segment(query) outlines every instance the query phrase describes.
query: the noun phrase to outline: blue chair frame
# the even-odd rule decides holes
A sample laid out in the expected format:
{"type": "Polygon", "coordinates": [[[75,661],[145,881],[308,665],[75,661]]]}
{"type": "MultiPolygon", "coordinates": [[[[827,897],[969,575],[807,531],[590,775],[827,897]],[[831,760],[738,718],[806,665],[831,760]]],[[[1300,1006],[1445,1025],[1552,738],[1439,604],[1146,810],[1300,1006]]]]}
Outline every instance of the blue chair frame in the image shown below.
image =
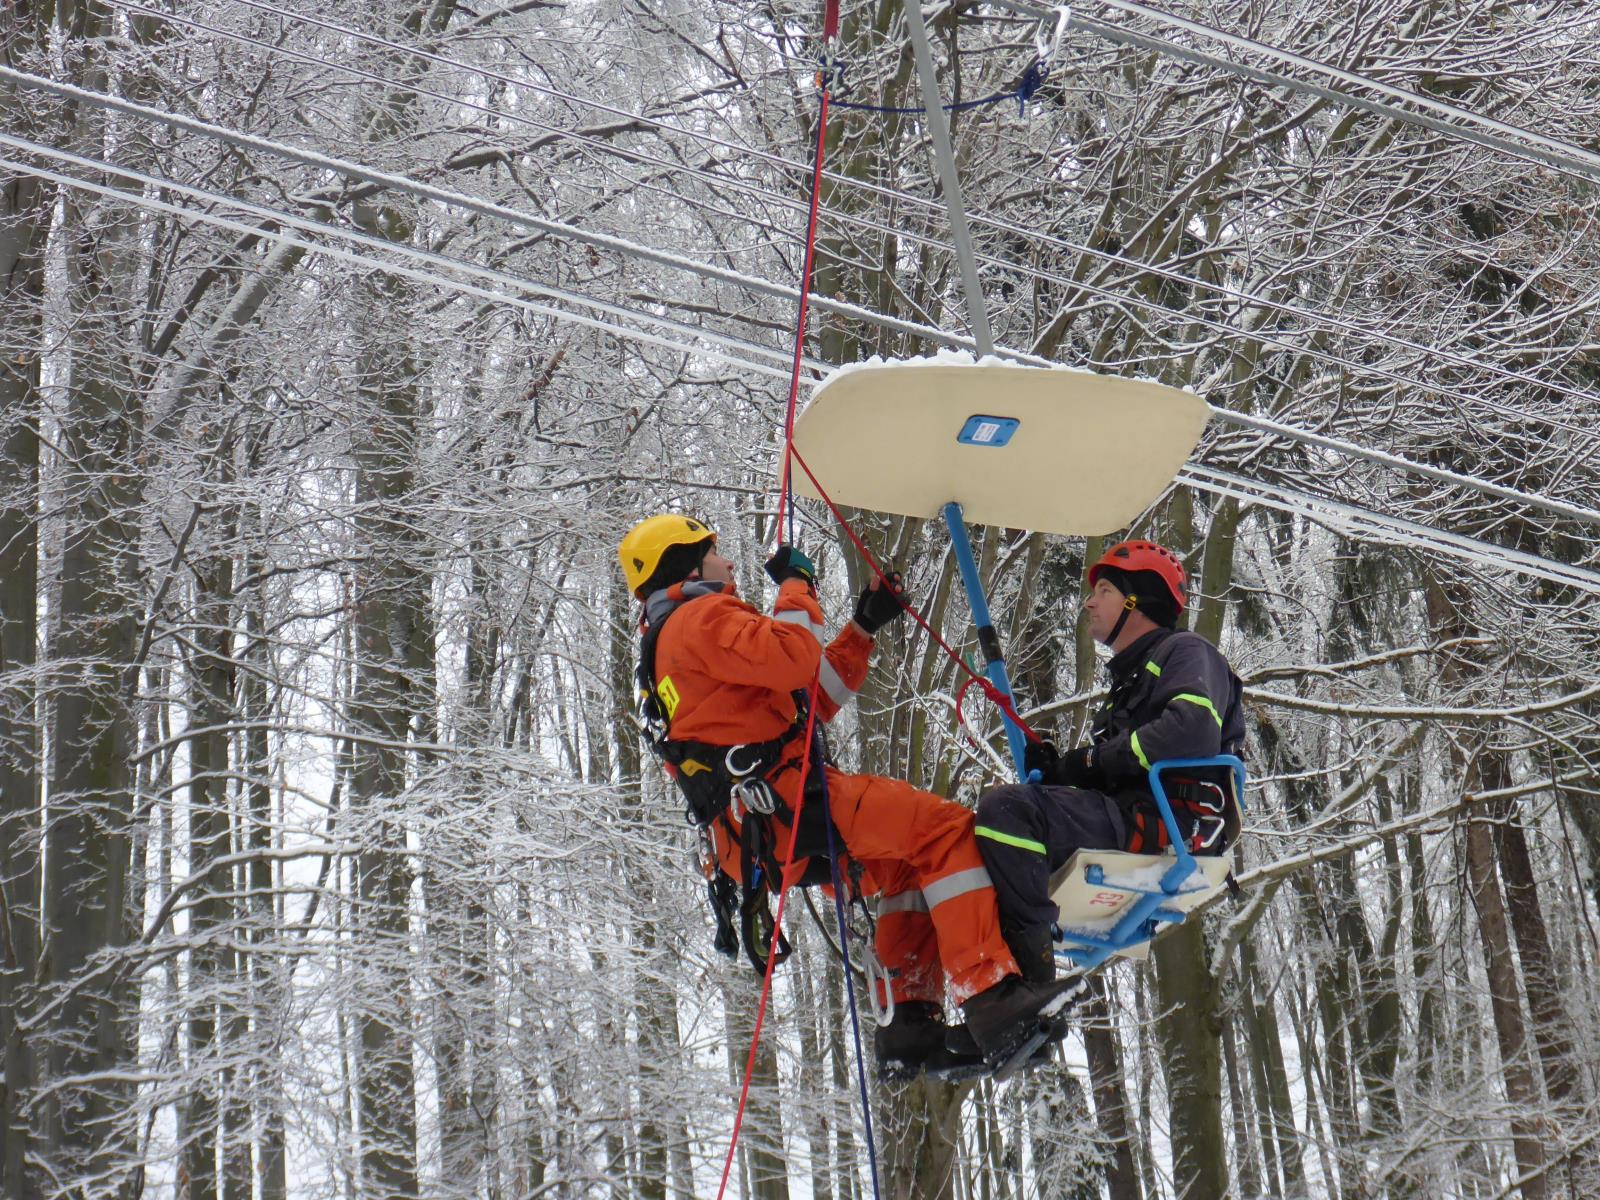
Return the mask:
{"type": "Polygon", "coordinates": [[[1162,772],[1174,769],[1223,766],[1234,774],[1235,799],[1242,809],[1246,780],[1246,767],[1236,755],[1220,755],[1208,757],[1160,760],[1149,767],[1150,786],[1175,853],[1171,866],[1164,872],[1157,890],[1107,880],[1099,866],[1089,866],[1085,877],[1090,884],[1132,894],[1136,898],[1109,932],[1102,937],[1075,931],[1057,931],[1056,953],[1082,972],[1098,967],[1114,954],[1151,940],[1160,924],[1181,924],[1186,915],[1180,910],[1166,906],[1168,901],[1185,890],[1185,885],[1200,868],[1186,845],[1160,777],[1162,772]]]}

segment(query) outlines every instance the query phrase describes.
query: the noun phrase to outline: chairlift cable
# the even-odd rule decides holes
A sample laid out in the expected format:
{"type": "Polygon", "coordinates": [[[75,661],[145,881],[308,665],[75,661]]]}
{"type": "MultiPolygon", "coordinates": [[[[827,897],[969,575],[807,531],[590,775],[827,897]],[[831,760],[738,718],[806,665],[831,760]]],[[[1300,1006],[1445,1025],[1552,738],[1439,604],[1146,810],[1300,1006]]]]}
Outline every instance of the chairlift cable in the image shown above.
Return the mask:
{"type": "MultiPolygon", "coordinates": [[[[1202,464],[1190,464],[1182,477],[1191,487],[1321,520],[1329,514],[1379,540],[1461,558],[1475,564],[1539,577],[1564,585],[1597,590],[1590,575],[1570,575],[1572,569],[1550,559],[1524,555],[1490,543],[1451,534],[1457,540],[1443,545],[1431,528],[1352,503],[1239,476],[1202,464]]],[[[121,202],[241,233],[285,242],[334,259],[381,270],[493,302],[507,304],[559,320],[569,321],[624,338],[726,363],[754,373],[783,379],[787,372],[701,346],[677,342],[643,330],[611,324],[579,314],[315,242],[306,241],[215,214],[186,209],[152,197],[135,195],[16,160],[2,159],[0,165],[121,202]]],[[[151,179],[150,185],[209,196],[191,188],[151,179]]],[[[723,339],[750,354],[767,352],[765,347],[723,339]]],[[[136,179],[140,173],[108,165],[104,168],[136,179]]],[[[1335,451],[1357,456],[1361,447],[1340,445],[1335,451]]],[[[393,246],[397,253],[414,254],[414,248],[393,246]]],[[[329,232],[343,237],[350,232],[330,227],[329,232]]],[[[635,319],[651,320],[651,315],[633,312],[635,319]]],[[[573,296],[574,302],[589,303],[589,297],[573,296]]],[[[1228,410],[1215,410],[1226,420],[1228,410]]],[[[276,213],[287,221],[291,214],[276,213]]]]}
{"type": "MultiPolygon", "coordinates": [[[[1286,50],[1233,34],[1129,0],[1099,0],[1124,14],[1140,17],[1223,43],[1232,49],[1263,56],[1322,76],[1343,87],[1313,83],[1259,68],[1149,34],[1071,13],[1070,26],[1117,44],[1127,45],[1245,77],[1266,85],[1301,92],[1457,138],[1522,159],[1535,161],[1586,182],[1600,182],[1600,156],[1581,147],[1286,50]],[[1347,88],[1366,88],[1395,101],[1390,103],[1350,92],[1347,88]],[[1417,112],[1399,105],[1412,105],[1429,111],[1417,112]]],[[[998,6],[1022,15],[1044,17],[1055,10],[1026,0],[993,0],[998,6]]]]}
{"type": "MultiPolygon", "coordinates": [[[[559,320],[566,320],[628,339],[726,363],[754,373],[783,379],[787,373],[743,357],[584,316],[573,312],[321,244],[293,238],[215,214],[182,208],[149,196],[135,195],[16,160],[4,160],[4,166],[121,202],[242,233],[302,246],[307,250],[356,265],[375,268],[498,303],[504,303],[559,320]]],[[[1198,473],[1186,476],[1186,482],[1205,490],[1302,514],[1340,512],[1381,538],[1495,567],[1593,590],[1592,580],[1568,575],[1565,567],[1549,559],[1521,555],[1511,562],[1508,548],[1470,539],[1447,545],[1417,532],[1429,528],[1352,503],[1237,476],[1224,483],[1219,469],[1191,463],[1198,473]]],[[[95,167],[151,186],[224,203],[245,203],[110,164],[95,167]]],[[[1335,442],[1331,450],[1349,457],[1376,456],[1381,460],[1392,457],[1315,434],[1319,441],[1335,442]]],[[[250,206],[272,217],[308,228],[320,224],[263,206],[250,206]]],[[[720,341],[750,355],[770,354],[766,347],[718,335],[720,341]]],[[[662,319],[621,306],[608,306],[621,314],[662,326],[662,319]]],[[[1505,497],[1518,502],[1551,508],[1544,498],[1518,493],[1505,497]]],[[[425,253],[413,247],[385,244],[384,249],[412,258],[425,253]]],[[[1482,491],[1498,486],[1463,476],[1459,484],[1482,491]]],[[[490,275],[485,269],[451,260],[451,269],[490,275]]],[[[590,306],[590,297],[560,292],[557,297],[590,306]]],[[[353,231],[324,227],[327,234],[350,239],[353,231]]],[[[1572,508],[1565,514],[1592,521],[1586,510],[1572,508]]],[[[1282,426],[1285,436],[1300,437],[1307,432],[1282,426]]],[[[1239,415],[1217,408],[1218,417],[1227,421],[1239,415]]],[[[39,146],[39,151],[64,157],[67,153],[39,146]]],[[[1246,425],[1277,425],[1251,417],[1246,425]]],[[[6,143],[33,145],[0,135],[6,143]]]]}
{"type": "MultiPolygon", "coordinates": [[[[1156,264],[1133,261],[1065,238],[1028,229],[979,212],[971,216],[979,224],[1119,266],[1225,296],[1247,305],[1284,313],[1309,323],[1408,350],[1587,403],[1589,394],[1554,380],[1542,380],[1490,361],[1360,325],[1156,264]]],[[[410,83],[146,7],[129,0],[108,0],[112,5],[156,19],[183,24],[275,54],[353,74],[405,92],[440,99],[541,130],[609,155],[631,159],[705,180],[787,206],[795,205],[792,199],[736,177],[664,160],[625,146],[608,143],[523,115],[440,94],[410,83]]],[[[1542,423],[1593,439],[1594,435],[1553,417],[1532,413],[1468,392],[1463,392],[1349,360],[1331,352],[1301,347],[1301,351],[1345,369],[1372,372],[1401,384],[1480,406],[1509,417],[1542,423]]],[[[773,153],[755,150],[542,85],[526,84],[532,90],[627,118],[663,131],[739,151],[797,171],[800,165],[773,153]]],[[[301,16],[258,0],[238,0],[253,7],[491,78],[521,85],[515,78],[319,19],[301,16]]],[[[1039,280],[1130,303],[1153,312],[1176,313],[1164,305],[1124,292],[978,253],[978,261],[1039,280]]],[[[857,213],[834,213],[832,218],[946,251],[953,247],[933,236],[893,227],[857,213]]],[[[830,181],[899,202],[936,210],[938,202],[865,180],[829,175],[830,181]]],[[[1260,334],[1249,334],[1193,312],[1180,315],[1233,337],[1251,337],[1281,346],[1260,334]]],[[[770,231],[773,227],[742,213],[737,218],[770,231]]],[[[692,207],[705,208],[686,197],[674,196],[692,207]]]]}

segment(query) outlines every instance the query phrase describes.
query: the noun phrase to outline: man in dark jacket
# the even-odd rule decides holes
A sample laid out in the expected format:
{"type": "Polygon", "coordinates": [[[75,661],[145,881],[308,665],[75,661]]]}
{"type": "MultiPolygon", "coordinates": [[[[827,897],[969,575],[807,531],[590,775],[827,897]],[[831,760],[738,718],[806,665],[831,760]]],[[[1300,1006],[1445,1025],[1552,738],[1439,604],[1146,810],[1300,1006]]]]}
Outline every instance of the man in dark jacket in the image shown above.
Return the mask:
{"type": "MultiPolygon", "coordinates": [[[[1035,981],[1053,978],[1055,963],[1051,928],[1059,916],[1049,889],[1050,878],[1078,848],[1122,849],[1151,854],[1166,848],[1168,836],[1149,787],[1148,769],[1157,760],[1238,754],[1244,738],[1240,683],[1219,651],[1201,636],[1173,628],[1186,605],[1184,569],[1174,553],[1149,541],[1119,543],[1090,567],[1085,605],[1091,635],[1114,651],[1109,664],[1110,690],[1095,719],[1089,744],[1059,755],[1051,742],[1029,744],[1025,766],[1041,775],[1040,783],[1003,786],[980,798],[975,833],[998,895],[1004,934],[1026,978],[1035,981]]],[[[1224,767],[1183,770],[1181,780],[1162,777],[1182,834],[1195,853],[1221,854],[1238,825],[1230,775],[1224,767]]]]}

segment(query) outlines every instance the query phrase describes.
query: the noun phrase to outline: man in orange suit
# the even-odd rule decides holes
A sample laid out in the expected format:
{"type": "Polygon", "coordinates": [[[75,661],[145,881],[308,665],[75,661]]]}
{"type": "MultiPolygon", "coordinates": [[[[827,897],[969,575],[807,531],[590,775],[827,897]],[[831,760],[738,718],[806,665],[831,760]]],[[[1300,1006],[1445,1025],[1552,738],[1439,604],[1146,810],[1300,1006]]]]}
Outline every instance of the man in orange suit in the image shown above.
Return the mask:
{"type": "MultiPolygon", "coordinates": [[[[666,513],[644,521],[627,534],[618,551],[629,587],[644,605],[640,684],[654,727],[652,743],[685,795],[692,819],[712,833],[721,869],[750,888],[763,863],[781,861],[796,808],[802,816],[796,855],[826,856],[830,816],[841,857],[858,865],[862,891],[878,896],[876,953],[890,975],[895,1018],[875,1036],[881,1072],[891,1077],[961,1066],[981,1057],[998,1064],[1072,996],[1075,983],[1026,983],[1001,933],[995,892],[975,840],[970,810],[893,778],[847,773],[828,765],[802,769],[808,753],[804,699],[814,681],[818,720],[829,721],[864,683],[876,632],[905,611],[897,591],[874,582],[859,595],[852,620],[826,645],[812,562],[792,546],[781,546],[765,566],[779,590],[772,615],[764,615],[737,595],[732,562],[717,552],[715,533],[694,518],[666,513]],[[971,1037],[944,1025],[942,1002],[946,981],[971,1037]],[[807,784],[805,804],[800,803],[801,774],[821,777],[807,784]],[[753,823],[769,829],[757,837],[746,831],[753,823]],[[752,841],[768,853],[750,853],[752,841]]],[[[791,879],[803,878],[798,860],[791,879]]]]}

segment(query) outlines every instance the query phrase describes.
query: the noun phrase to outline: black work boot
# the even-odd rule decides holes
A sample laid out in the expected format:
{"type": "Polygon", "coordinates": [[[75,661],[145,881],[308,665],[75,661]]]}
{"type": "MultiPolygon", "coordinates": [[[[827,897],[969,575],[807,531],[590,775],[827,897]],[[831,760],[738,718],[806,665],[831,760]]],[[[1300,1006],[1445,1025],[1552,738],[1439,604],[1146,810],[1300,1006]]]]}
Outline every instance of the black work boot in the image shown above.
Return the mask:
{"type": "Polygon", "coordinates": [[[1051,927],[1042,925],[1030,926],[1003,926],[1003,935],[1018,965],[1022,978],[1030,984],[1047,985],[1054,981],[1056,974],[1055,944],[1051,927]]]}
{"type": "Polygon", "coordinates": [[[879,1077],[887,1081],[908,1080],[926,1072],[940,1073],[982,1066],[984,1059],[974,1046],[967,1054],[948,1047],[946,1041],[948,1031],[940,1006],[931,1002],[897,1001],[891,1022],[874,1030],[874,1043],[879,1077]]]}
{"type": "Polygon", "coordinates": [[[1074,977],[1045,984],[1030,983],[1019,975],[1007,975],[1001,982],[969,999],[961,1006],[966,1026],[983,1055],[991,1062],[1004,1058],[1024,1042],[1041,1022],[1047,1022],[1063,1013],[1083,987],[1082,979],[1074,977]]]}

